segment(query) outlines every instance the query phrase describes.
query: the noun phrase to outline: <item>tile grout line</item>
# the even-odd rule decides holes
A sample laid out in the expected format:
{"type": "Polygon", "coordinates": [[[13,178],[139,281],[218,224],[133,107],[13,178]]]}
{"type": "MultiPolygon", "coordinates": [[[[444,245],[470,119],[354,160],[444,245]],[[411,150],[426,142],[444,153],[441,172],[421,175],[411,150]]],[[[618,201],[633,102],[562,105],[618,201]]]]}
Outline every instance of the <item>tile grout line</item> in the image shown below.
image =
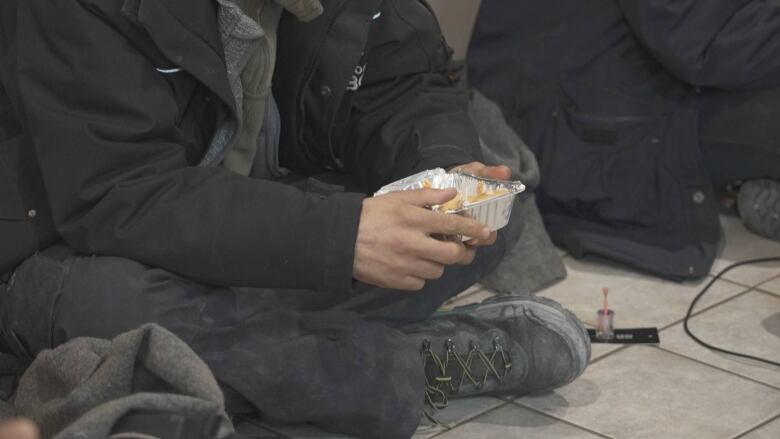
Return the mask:
{"type": "MultiPolygon", "coordinates": [[[[704,307],[699,308],[695,312],[691,314],[691,319],[692,318],[710,310],[727,302],[750,292],[756,289],[756,287],[751,287],[735,282],[730,281],[726,279],[721,278],[712,286],[714,287],[718,282],[723,281],[744,289],[736,293],[732,296],[728,297],[704,307]]],[[[683,322],[685,318],[685,314],[681,318],[665,325],[658,327],[659,335],[661,331],[663,331],[683,322]]],[[[618,351],[631,346],[631,344],[626,345],[601,357],[595,360],[590,364],[594,363],[618,351]]],[[[580,319],[585,326],[593,330],[596,326],[580,319]]],[[[709,282],[714,276],[708,274],[709,282]]]]}
{"type": "MultiPolygon", "coordinates": [[[[675,351],[665,348],[660,344],[654,347],[671,354],[696,362],[741,378],[757,383],[775,390],[780,390],[780,388],[771,384],[766,383],[754,378],[723,368],[675,351]]],[[[722,305],[747,295],[753,292],[767,293],[755,287],[748,287],[748,289],[707,307],[701,309],[695,312],[691,315],[691,319],[722,305]]],[[[659,338],[662,334],[662,332],[684,322],[685,316],[682,319],[659,329],[659,338]]],[[[700,345],[694,341],[697,347],[702,345],[700,345]]],[[[689,339],[691,338],[685,334],[689,339]]]]}
{"type": "MultiPolygon", "coordinates": [[[[692,314],[691,319],[701,314],[732,300],[734,300],[753,291],[753,289],[748,287],[748,289],[738,293],[733,296],[712,304],[697,311],[692,314]]],[[[588,367],[601,361],[615,354],[626,350],[636,345],[630,344],[626,344],[597,358],[589,363],[588,367]]],[[[681,317],[683,318],[658,328],[659,336],[660,337],[662,333],[672,327],[682,323],[686,317],[681,317]]],[[[651,345],[667,352],[673,352],[663,348],[659,345],[651,345]]],[[[692,359],[690,357],[680,354],[683,357],[692,359]]]]}
{"type": "MultiPolygon", "coordinates": [[[[749,289],[738,293],[731,297],[727,298],[703,308],[695,312],[691,316],[692,318],[732,300],[747,294],[753,290],[749,289]]],[[[615,354],[626,350],[637,345],[631,344],[626,344],[593,360],[589,363],[588,367],[601,361],[615,354]]],[[[684,315],[682,318],[666,325],[658,328],[659,338],[664,331],[683,322],[685,318],[684,315]]],[[[656,345],[655,347],[660,347],[660,345],[656,345]]]]}
{"type": "MultiPolygon", "coordinates": [[[[723,299],[722,301],[714,303],[691,314],[691,317],[695,317],[704,312],[706,312],[726,302],[746,294],[752,291],[749,289],[744,291],[740,292],[729,298],[723,299]]],[[[603,355],[589,363],[589,366],[598,362],[614,354],[637,345],[633,344],[624,344],[618,348],[603,355]]],[[[672,322],[664,326],[658,326],[659,338],[661,333],[666,330],[681,323],[685,320],[685,315],[680,319],[672,322]]],[[[660,343],[659,345],[655,345],[655,347],[660,347],[660,343]]]]}
{"type": "Polygon", "coordinates": [[[502,402],[496,406],[483,411],[477,412],[474,414],[468,416],[462,420],[451,425],[449,427],[448,431],[472,421],[473,420],[495,410],[497,410],[507,405],[510,402],[499,398],[494,398],[502,402]]]}
{"type": "Polygon", "coordinates": [[[776,280],[780,280],[780,274],[777,275],[770,278],[760,282],[752,287],[752,288],[757,289],[776,280]]]}
{"type": "MultiPolygon", "coordinates": [[[[731,296],[694,311],[691,315],[691,319],[711,310],[733,300],[748,294],[753,291],[755,291],[753,287],[744,287],[748,288],[731,296]]],[[[672,327],[684,322],[685,318],[684,314],[680,319],[659,328],[659,333],[672,327]]],[[[743,287],[745,286],[740,285],[739,286],[743,287]]],[[[687,314],[687,308],[686,311],[687,314]]]]}
{"type": "Polygon", "coordinates": [[[749,377],[741,374],[718,366],[699,359],[694,358],[681,353],[675,352],[659,346],[655,346],[655,348],[667,353],[683,358],[720,371],[761,385],[769,388],[773,390],[780,391],[780,387],[763,382],[755,378],[749,377]]]}
{"type": "MultiPolygon", "coordinates": [[[[753,288],[756,286],[754,285],[752,286],[748,284],[746,284],[737,280],[722,276],[717,280],[723,280],[733,284],[739,286],[747,288],[753,288]]],[[[707,276],[710,278],[714,278],[717,274],[718,273],[711,273],[707,276]]],[[[760,284],[771,280],[774,279],[773,277],[772,279],[768,279],[759,283],[760,284]]]]}
{"type": "Polygon", "coordinates": [[[768,280],[763,283],[762,284],[762,285],[766,283],[771,282],[775,280],[780,280],[780,274],[775,277],[768,280]]]}
{"type": "MultiPolygon", "coordinates": [[[[623,345],[595,359],[593,359],[589,362],[587,368],[594,364],[611,355],[619,351],[621,351],[631,346],[629,345],[623,345]]],[[[583,322],[584,326],[585,326],[589,329],[596,329],[595,325],[588,324],[590,323],[583,322]]],[[[598,343],[601,344],[606,344],[604,343],[598,343]]]]}
{"type": "Polygon", "coordinates": [[[513,400],[508,403],[516,406],[533,412],[543,416],[566,424],[580,430],[586,431],[600,437],[607,439],[612,439],[612,437],[589,428],[575,423],[566,419],[558,417],[554,415],[524,404],[517,402],[517,400],[513,400]]]}
{"type": "Polygon", "coordinates": [[[774,297],[780,297],[780,292],[777,293],[760,287],[755,287],[754,290],[758,292],[773,296],[774,297]]]}
{"type": "Polygon", "coordinates": [[[619,352],[624,351],[636,345],[629,344],[625,344],[612,351],[608,352],[601,356],[593,360],[589,363],[587,367],[589,367],[603,360],[604,359],[609,357],[619,352]]]}
{"type": "MultiPolygon", "coordinates": [[[[728,277],[730,274],[726,274],[719,279],[726,280],[732,283],[747,287],[754,288],[759,285],[762,285],[768,282],[770,282],[778,278],[778,276],[773,276],[766,279],[760,281],[754,285],[746,284],[738,280],[728,277]]],[[[715,277],[718,273],[711,273],[710,276],[715,277]]],[[[753,266],[757,265],[750,265],[749,263],[748,267],[753,266]]],[[[736,261],[739,262],[741,261],[736,261]]]]}
{"type": "Polygon", "coordinates": [[[742,438],[751,433],[775,421],[776,420],[780,420],[780,412],[772,417],[752,427],[747,430],[732,437],[732,439],[737,439],[742,438]]]}
{"type": "MultiPolygon", "coordinates": [[[[740,282],[722,277],[717,280],[721,280],[731,284],[737,286],[750,289],[756,287],[740,282]]],[[[714,274],[711,274],[706,277],[710,278],[714,279],[717,274],[718,273],[714,274]]]]}
{"type": "MultiPolygon", "coordinates": [[[[730,266],[744,261],[752,258],[746,258],[738,260],[730,261],[723,259],[716,259],[711,268],[713,271],[715,263],[719,260],[725,262],[725,265],[715,272],[711,271],[709,273],[710,276],[713,277],[717,275],[717,273],[730,266]]],[[[780,278],[780,274],[773,274],[769,278],[762,281],[755,285],[746,285],[739,281],[724,277],[721,277],[721,279],[727,279],[734,283],[736,283],[753,288],[757,286],[774,280],[780,278]]],[[[760,267],[762,268],[768,265],[776,264],[776,262],[771,261],[768,261],[757,264],[748,264],[739,268],[750,267],[760,267]]],[[[769,255],[763,256],[771,258],[775,256],[769,255]]]]}
{"type": "Polygon", "coordinates": [[[501,408],[505,407],[511,403],[502,399],[498,399],[504,402],[494,407],[473,416],[467,418],[461,422],[454,425],[430,436],[427,438],[433,438],[449,432],[454,430],[480,417],[488,414],[501,408]]]}

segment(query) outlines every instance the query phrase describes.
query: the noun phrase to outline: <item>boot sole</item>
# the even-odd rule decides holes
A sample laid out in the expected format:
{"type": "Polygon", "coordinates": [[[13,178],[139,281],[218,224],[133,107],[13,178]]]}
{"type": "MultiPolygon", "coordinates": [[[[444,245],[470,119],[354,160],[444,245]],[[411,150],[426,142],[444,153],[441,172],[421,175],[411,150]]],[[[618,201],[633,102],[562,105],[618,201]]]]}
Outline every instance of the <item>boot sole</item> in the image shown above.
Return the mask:
{"type": "Polygon", "coordinates": [[[574,354],[573,356],[576,362],[573,372],[567,380],[552,387],[538,390],[532,393],[543,393],[572,382],[583,373],[590,361],[591,355],[591,348],[590,339],[587,330],[580,320],[570,311],[557,302],[547,298],[534,296],[518,296],[506,295],[488,299],[484,302],[456,308],[444,314],[458,313],[468,314],[476,308],[485,309],[496,307],[502,308],[515,302],[515,306],[521,307],[540,323],[558,335],[566,344],[574,354]]]}
{"type": "Polygon", "coordinates": [[[740,215],[746,227],[756,233],[771,239],[780,241],[780,182],[769,180],[756,180],[745,183],[740,190],[738,198],[738,207],[740,215]]]}

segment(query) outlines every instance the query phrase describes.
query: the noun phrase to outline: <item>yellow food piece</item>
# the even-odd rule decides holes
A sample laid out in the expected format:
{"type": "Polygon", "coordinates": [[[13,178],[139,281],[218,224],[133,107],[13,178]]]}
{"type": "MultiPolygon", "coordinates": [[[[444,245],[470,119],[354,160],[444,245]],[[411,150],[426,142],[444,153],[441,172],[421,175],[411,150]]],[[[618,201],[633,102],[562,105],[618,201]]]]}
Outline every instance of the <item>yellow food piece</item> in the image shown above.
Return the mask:
{"type": "Polygon", "coordinates": [[[484,200],[502,195],[509,193],[508,189],[498,189],[493,191],[487,192],[479,192],[476,194],[468,197],[465,204],[473,204],[484,200]]]}
{"type": "MultiPolygon", "coordinates": [[[[485,184],[481,181],[477,183],[476,194],[465,197],[459,192],[454,198],[440,205],[435,209],[441,212],[446,212],[459,210],[469,205],[495,197],[509,193],[509,190],[501,188],[491,191],[486,190],[485,184]]],[[[432,183],[427,180],[422,182],[423,188],[432,188],[432,183]]]]}
{"type": "Polygon", "coordinates": [[[439,206],[438,210],[444,212],[458,210],[464,207],[464,200],[459,192],[454,198],[440,205],[439,206]]]}

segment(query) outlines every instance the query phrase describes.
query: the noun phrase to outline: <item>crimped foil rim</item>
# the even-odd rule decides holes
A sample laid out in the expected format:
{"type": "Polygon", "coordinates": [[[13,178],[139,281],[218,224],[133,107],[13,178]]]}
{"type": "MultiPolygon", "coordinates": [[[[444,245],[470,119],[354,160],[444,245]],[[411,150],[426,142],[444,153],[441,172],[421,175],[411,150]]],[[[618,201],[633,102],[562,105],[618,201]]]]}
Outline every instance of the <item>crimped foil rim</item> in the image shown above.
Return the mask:
{"type": "MultiPolygon", "coordinates": [[[[470,196],[469,191],[463,189],[468,187],[475,181],[487,184],[489,189],[507,189],[508,193],[471,203],[460,208],[448,210],[444,213],[460,213],[476,207],[516,195],[525,191],[526,187],[521,181],[504,181],[485,178],[462,172],[449,173],[440,167],[421,172],[389,184],[378,190],[374,195],[376,196],[398,191],[420,189],[425,187],[424,182],[430,182],[431,187],[439,189],[454,187],[463,195],[470,196]]],[[[438,206],[431,206],[435,211],[438,206]]]]}

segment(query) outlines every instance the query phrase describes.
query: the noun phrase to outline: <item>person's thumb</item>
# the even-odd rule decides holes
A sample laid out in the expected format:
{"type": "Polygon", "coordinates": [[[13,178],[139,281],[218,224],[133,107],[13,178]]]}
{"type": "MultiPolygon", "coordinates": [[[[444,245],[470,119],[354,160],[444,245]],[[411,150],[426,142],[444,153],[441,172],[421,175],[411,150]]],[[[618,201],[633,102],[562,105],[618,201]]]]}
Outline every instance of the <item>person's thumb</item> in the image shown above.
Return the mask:
{"type": "Polygon", "coordinates": [[[506,166],[500,165],[502,166],[489,166],[484,168],[479,171],[479,176],[486,178],[497,180],[509,180],[511,177],[511,170],[506,166]]]}

